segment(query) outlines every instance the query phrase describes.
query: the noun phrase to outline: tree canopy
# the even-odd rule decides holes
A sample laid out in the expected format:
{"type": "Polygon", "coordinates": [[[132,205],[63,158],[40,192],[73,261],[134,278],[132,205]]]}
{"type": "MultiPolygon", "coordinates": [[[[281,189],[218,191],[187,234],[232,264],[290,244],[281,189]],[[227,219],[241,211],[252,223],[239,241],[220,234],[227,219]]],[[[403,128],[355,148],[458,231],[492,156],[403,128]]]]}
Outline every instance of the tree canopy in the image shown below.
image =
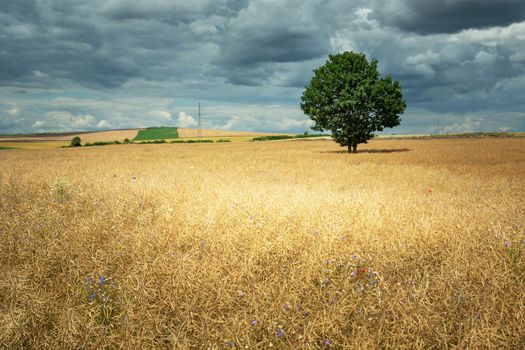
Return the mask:
{"type": "Polygon", "coordinates": [[[400,84],[389,75],[381,77],[377,70],[377,60],[373,59],[369,62],[364,54],[351,52],[346,52],[330,56],[325,64],[314,71],[314,76],[306,87],[301,98],[301,109],[315,122],[311,129],[318,131],[329,130],[336,142],[343,146],[348,146],[348,153],[356,152],[358,144],[365,143],[374,136],[374,132],[399,125],[401,121],[401,115],[406,107],[400,84]]]}
{"type": "Polygon", "coordinates": [[[76,136],[71,140],[70,147],[80,147],[81,145],[81,138],[77,136],[76,136]]]}

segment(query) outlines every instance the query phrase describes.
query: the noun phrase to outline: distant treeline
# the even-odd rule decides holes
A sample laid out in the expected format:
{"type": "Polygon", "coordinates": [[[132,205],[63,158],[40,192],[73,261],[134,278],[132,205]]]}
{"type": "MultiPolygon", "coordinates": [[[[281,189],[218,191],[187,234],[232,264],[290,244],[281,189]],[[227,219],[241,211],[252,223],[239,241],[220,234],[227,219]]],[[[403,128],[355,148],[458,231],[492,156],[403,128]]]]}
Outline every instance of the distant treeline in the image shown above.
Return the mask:
{"type": "Polygon", "coordinates": [[[310,138],[314,137],[331,136],[330,134],[302,134],[298,135],[274,135],[258,137],[253,138],[251,141],[269,141],[274,140],[293,139],[310,138]]]}
{"type": "MultiPolygon", "coordinates": [[[[214,140],[206,139],[200,139],[196,140],[192,139],[188,140],[175,140],[168,142],[164,139],[160,140],[152,140],[137,142],[128,140],[130,139],[126,139],[122,142],[118,141],[94,142],[90,143],[86,143],[83,145],[84,147],[99,146],[113,145],[126,144],[151,144],[184,143],[211,143],[218,142],[216,143],[227,142],[231,142],[231,140],[225,139],[214,140]]],[[[64,146],[67,147],[72,147],[70,146],[64,146]]]]}
{"type": "Polygon", "coordinates": [[[525,137],[525,133],[501,132],[475,132],[471,133],[445,134],[414,135],[394,135],[396,134],[388,135],[381,135],[381,137],[376,137],[375,140],[385,140],[394,139],[398,140],[409,139],[443,139],[466,138],[520,138],[525,137]]]}

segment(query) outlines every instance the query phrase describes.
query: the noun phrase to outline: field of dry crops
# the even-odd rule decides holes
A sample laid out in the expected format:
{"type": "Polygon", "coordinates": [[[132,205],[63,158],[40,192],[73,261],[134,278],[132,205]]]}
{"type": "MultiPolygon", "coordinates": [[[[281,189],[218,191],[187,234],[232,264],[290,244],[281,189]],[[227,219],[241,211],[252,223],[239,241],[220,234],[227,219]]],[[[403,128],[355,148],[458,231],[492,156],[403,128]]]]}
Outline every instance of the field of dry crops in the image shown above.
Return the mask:
{"type": "Polygon", "coordinates": [[[0,139],[3,142],[57,142],[61,141],[69,143],[74,136],[80,136],[83,142],[96,142],[113,141],[117,140],[121,142],[126,138],[131,140],[136,136],[139,129],[130,129],[128,130],[116,130],[106,131],[86,132],[82,132],[78,134],[71,133],[65,134],[30,135],[28,136],[2,136],[0,139]]]}
{"type": "MultiPolygon", "coordinates": [[[[73,133],[59,134],[33,135],[22,135],[0,136],[0,147],[4,147],[26,149],[34,149],[57,148],[69,145],[73,136],[79,136],[83,144],[97,142],[109,142],[116,141],[123,142],[126,138],[133,141],[140,129],[129,129],[127,130],[114,130],[106,131],[84,132],[77,134],[73,133]]],[[[273,135],[277,134],[245,131],[215,130],[204,129],[200,130],[193,128],[178,128],[179,138],[188,139],[198,139],[203,138],[217,140],[222,139],[226,139],[230,141],[248,141],[255,137],[273,135]]]]}
{"type": "Polygon", "coordinates": [[[256,137],[272,135],[276,135],[276,133],[251,132],[247,131],[216,130],[204,129],[199,130],[194,128],[178,128],[179,138],[192,138],[203,137],[207,138],[214,137],[256,137]]]}
{"type": "Polygon", "coordinates": [[[140,349],[369,349],[524,349],[525,341],[525,139],[460,139],[456,140],[401,140],[373,141],[354,155],[345,154],[333,141],[319,141],[212,144],[127,145],[93,148],[37,150],[4,150],[0,155],[0,347],[8,349],[33,348],[140,349]]]}

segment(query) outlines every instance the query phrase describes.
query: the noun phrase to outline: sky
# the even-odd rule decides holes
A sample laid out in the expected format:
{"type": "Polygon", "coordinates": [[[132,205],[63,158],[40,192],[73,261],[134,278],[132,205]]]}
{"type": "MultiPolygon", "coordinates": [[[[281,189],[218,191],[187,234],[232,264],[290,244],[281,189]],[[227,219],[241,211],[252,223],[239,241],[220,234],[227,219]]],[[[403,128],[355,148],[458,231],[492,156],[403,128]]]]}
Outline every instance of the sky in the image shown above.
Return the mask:
{"type": "Polygon", "coordinates": [[[326,62],[328,55],[346,51],[360,52],[379,61],[380,74],[389,74],[401,84],[407,106],[400,126],[384,133],[420,133],[496,131],[525,131],[525,0],[166,0],[0,0],[0,134],[38,132],[117,129],[156,126],[196,127],[198,101],[202,104],[202,128],[301,133],[313,124],[300,110],[300,96],[313,75],[313,70],[326,62]]]}

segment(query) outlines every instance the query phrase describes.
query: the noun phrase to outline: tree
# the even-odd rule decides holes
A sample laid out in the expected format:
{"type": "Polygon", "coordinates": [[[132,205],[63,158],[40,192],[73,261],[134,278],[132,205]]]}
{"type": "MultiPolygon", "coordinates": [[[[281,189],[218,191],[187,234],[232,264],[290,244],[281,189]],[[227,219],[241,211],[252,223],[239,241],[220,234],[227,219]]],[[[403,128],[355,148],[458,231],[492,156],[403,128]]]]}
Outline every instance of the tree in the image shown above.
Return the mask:
{"type": "Polygon", "coordinates": [[[314,76],[306,87],[301,98],[301,108],[315,123],[311,128],[317,131],[330,130],[334,139],[342,146],[347,146],[349,153],[356,152],[358,144],[365,143],[374,136],[374,131],[381,131],[386,127],[391,128],[400,124],[402,114],[406,107],[400,84],[389,75],[381,78],[377,70],[377,60],[373,59],[369,63],[364,54],[349,52],[346,52],[330,56],[325,64],[314,71],[314,76]]]}
{"type": "Polygon", "coordinates": [[[81,145],[81,140],[79,136],[75,136],[71,141],[70,146],[73,147],[80,147],[81,145]]]}

